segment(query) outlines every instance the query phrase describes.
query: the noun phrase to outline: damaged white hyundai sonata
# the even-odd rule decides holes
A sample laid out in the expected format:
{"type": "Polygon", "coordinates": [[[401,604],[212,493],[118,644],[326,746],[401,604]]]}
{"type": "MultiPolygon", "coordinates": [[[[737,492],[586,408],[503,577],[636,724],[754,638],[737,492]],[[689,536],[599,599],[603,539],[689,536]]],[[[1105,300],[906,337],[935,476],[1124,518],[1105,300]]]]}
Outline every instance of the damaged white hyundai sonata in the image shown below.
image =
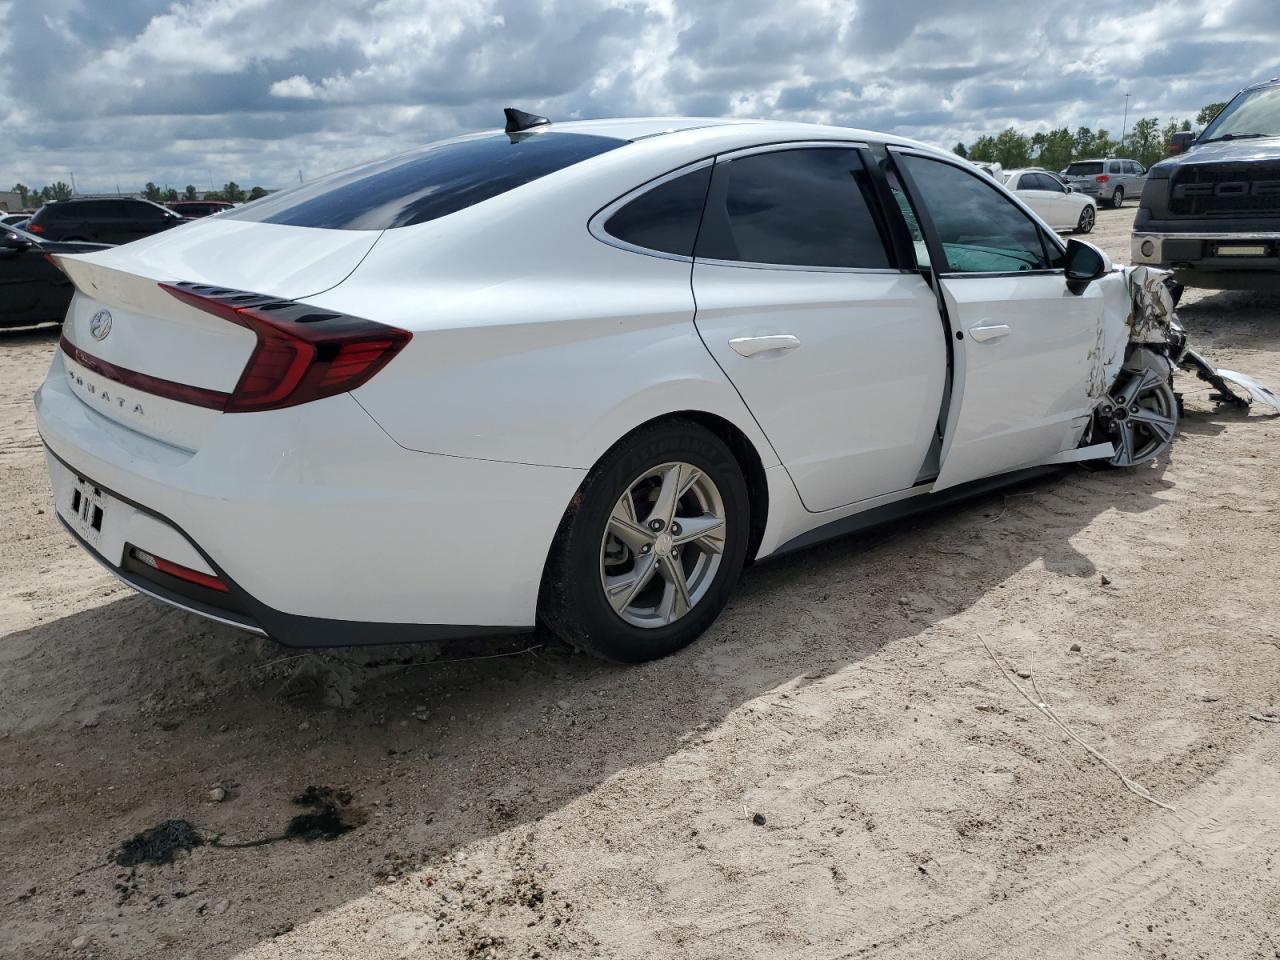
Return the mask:
{"type": "Polygon", "coordinates": [[[529,629],[540,621],[574,645],[619,662],[668,655],[700,635],[724,607],[744,565],[1078,459],[1140,464],[1167,448],[1179,421],[1170,379],[1179,344],[1159,297],[1088,244],[1063,241],[1013,195],[960,159],[908,140],[834,126],[662,118],[557,123],[509,110],[506,131],[461,137],[327,177],[223,214],[111,250],[59,258],[76,288],[59,349],[35,401],[59,518],[88,552],[135,589],[188,610],[299,646],[374,643],[529,629]]]}

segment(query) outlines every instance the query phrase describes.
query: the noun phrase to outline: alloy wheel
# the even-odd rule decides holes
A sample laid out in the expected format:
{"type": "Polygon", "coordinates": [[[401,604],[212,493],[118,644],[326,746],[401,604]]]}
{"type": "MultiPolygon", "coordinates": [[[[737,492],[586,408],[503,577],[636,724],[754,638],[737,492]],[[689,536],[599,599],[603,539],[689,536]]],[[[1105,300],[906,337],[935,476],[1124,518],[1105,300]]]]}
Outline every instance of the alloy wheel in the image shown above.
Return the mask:
{"type": "Polygon", "coordinates": [[[726,534],[726,510],[719,490],[706,472],[686,462],[671,462],[652,467],[628,484],[611,512],[600,547],[600,581],[609,605],[623,621],[641,628],[660,628],[675,622],[691,611],[710,590],[722,561],[726,534]]]}
{"type": "Polygon", "coordinates": [[[1096,217],[1092,203],[1085,206],[1081,213],[1077,230],[1082,233],[1090,233],[1095,225],[1096,217]]]}
{"type": "Polygon", "coordinates": [[[1112,199],[1112,204],[1113,208],[1118,209],[1122,207],[1124,200],[1124,189],[1118,187],[1113,194],[1112,199]]]}
{"type": "Polygon", "coordinates": [[[1150,368],[1126,371],[1099,409],[1101,426],[1116,448],[1110,464],[1120,467],[1134,466],[1153,459],[1172,444],[1177,427],[1177,399],[1168,380],[1150,368]]]}

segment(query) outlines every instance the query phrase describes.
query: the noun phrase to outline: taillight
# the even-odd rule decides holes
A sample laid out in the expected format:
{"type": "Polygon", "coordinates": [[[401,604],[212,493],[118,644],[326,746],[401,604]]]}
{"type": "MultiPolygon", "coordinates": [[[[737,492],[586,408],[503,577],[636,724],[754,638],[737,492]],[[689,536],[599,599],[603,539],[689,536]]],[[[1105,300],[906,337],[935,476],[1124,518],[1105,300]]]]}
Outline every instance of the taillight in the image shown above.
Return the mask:
{"type": "Polygon", "coordinates": [[[237,384],[222,408],[225,412],[249,412],[283,408],[354,390],[368,381],[400,351],[412,336],[408,331],[364,319],[265,296],[190,283],[160,284],[163,290],[193,307],[253,330],[258,341],[237,384]]]}
{"type": "Polygon", "coordinates": [[[165,574],[215,591],[227,593],[229,589],[225,583],[217,577],[201,572],[154,555],[134,546],[130,551],[134,558],[146,566],[165,574]]]}
{"type": "Polygon", "coordinates": [[[1094,178],[1096,182],[1102,184],[1108,183],[1110,178],[1109,175],[1102,174],[1104,175],[1098,175],[1094,178]]]}
{"type": "Polygon", "coordinates": [[[41,225],[37,223],[28,223],[24,229],[30,233],[39,235],[45,233],[45,228],[41,225]]]}

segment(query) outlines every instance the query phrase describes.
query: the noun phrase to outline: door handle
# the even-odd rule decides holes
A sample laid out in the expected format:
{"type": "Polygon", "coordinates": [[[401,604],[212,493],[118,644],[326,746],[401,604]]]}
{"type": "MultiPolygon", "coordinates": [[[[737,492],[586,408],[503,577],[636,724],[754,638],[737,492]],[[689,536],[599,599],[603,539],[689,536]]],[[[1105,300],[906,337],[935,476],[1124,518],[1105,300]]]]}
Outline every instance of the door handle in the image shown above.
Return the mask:
{"type": "Polygon", "coordinates": [[[1011,328],[1004,324],[980,324],[969,328],[968,332],[973,339],[979,342],[985,342],[1005,337],[1010,334],[1011,328]]]}
{"type": "Polygon", "coordinates": [[[792,335],[771,335],[767,336],[747,337],[731,339],[728,343],[733,350],[744,357],[750,357],[760,353],[772,351],[787,351],[795,349],[801,345],[799,339],[792,335]]]}

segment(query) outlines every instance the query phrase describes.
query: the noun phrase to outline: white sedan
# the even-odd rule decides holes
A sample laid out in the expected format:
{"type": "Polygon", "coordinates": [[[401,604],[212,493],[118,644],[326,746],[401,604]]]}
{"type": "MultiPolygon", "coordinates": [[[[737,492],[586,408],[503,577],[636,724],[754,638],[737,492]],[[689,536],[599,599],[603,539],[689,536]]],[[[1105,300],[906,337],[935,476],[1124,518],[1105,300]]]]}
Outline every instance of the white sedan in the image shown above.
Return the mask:
{"type": "Polygon", "coordinates": [[[1015,170],[1004,173],[1005,185],[1012,191],[1045,222],[1056,230],[1090,233],[1096,224],[1097,204],[1093,197],[1074,191],[1054,174],[1041,170],[1015,170]]]}
{"type": "Polygon", "coordinates": [[[136,589],[187,610],[297,645],[357,644],[528,630],[540,621],[578,647],[624,662],[663,656],[696,639],[724,608],[744,564],[956,499],[1065,462],[1098,457],[1122,465],[1155,457],[1172,440],[1178,416],[1162,341],[1132,346],[1126,280],[1095,247],[1063,240],[998,183],[958,158],[909,140],[841,127],[660,118],[555,123],[510,110],[507,129],[445,141],[340,173],[120,248],[59,258],[77,288],[49,374],[35,399],[59,519],[91,555],[136,589]]]}

